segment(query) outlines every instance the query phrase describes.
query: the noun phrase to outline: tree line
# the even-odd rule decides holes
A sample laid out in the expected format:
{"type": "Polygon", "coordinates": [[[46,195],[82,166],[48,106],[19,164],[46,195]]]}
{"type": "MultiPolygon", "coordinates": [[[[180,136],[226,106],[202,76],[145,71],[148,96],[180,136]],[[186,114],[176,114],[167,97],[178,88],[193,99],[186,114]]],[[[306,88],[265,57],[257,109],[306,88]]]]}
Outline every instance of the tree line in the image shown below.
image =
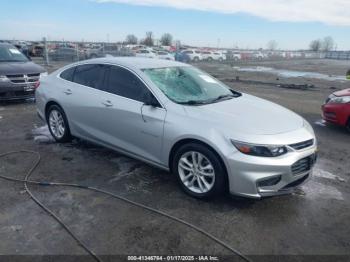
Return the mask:
{"type": "MultiPolygon", "coordinates": [[[[329,51],[334,50],[335,46],[336,46],[334,41],[332,37],[328,36],[321,39],[316,39],[311,41],[309,47],[310,51],[329,51]]],[[[126,36],[126,38],[124,42],[126,44],[142,44],[148,46],[154,46],[155,42],[154,35],[152,31],[147,31],[144,39],[139,40],[134,34],[130,34],[126,36]]],[[[172,45],[173,40],[173,36],[169,33],[164,33],[161,37],[159,41],[160,41],[161,45],[168,46],[172,45]]],[[[274,40],[272,40],[267,43],[267,49],[270,50],[276,50],[278,45],[278,43],[274,40]]]]}
{"type": "Polygon", "coordinates": [[[328,36],[322,39],[318,39],[311,41],[310,46],[310,50],[315,51],[329,51],[334,50],[335,46],[335,43],[332,37],[328,36]]]}
{"type": "MultiPolygon", "coordinates": [[[[139,43],[148,46],[154,46],[154,36],[153,32],[149,31],[145,33],[147,34],[146,35],[145,38],[138,41],[138,39],[135,35],[131,34],[127,35],[125,40],[125,44],[137,44],[139,43]]],[[[160,41],[160,43],[165,46],[169,46],[172,45],[173,39],[172,35],[169,33],[165,33],[161,36],[160,41]]]]}

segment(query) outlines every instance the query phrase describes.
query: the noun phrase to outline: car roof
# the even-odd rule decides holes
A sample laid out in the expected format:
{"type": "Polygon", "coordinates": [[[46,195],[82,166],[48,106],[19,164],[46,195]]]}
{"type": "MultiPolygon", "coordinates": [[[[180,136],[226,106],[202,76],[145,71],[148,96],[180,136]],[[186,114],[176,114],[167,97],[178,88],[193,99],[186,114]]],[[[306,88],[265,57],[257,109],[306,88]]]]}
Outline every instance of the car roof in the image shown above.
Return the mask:
{"type": "Polygon", "coordinates": [[[82,61],[82,63],[106,63],[119,65],[127,67],[131,69],[138,69],[155,68],[170,67],[189,66],[186,64],[174,61],[161,59],[148,58],[138,57],[107,57],[105,58],[99,58],[82,61]]]}
{"type": "Polygon", "coordinates": [[[9,43],[0,43],[0,47],[13,47],[15,46],[9,43]]]}

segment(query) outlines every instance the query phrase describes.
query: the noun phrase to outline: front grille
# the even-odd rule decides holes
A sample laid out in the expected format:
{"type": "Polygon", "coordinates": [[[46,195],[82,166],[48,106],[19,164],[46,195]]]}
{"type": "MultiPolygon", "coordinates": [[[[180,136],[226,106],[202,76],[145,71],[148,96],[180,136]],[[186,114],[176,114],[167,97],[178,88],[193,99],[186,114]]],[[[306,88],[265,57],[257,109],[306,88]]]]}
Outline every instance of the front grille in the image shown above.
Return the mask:
{"type": "Polygon", "coordinates": [[[291,168],[293,175],[295,175],[309,171],[313,165],[315,161],[315,157],[316,156],[312,155],[311,156],[301,159],[294,163],[291,168]]]}
{"type": "Polygon", "coordinates": [[[35,82],[39,81],[40,77],[40,74],[38,73],[35,73],[31,74],[20,74],[6,75],[6,76],[12,83],[17,84],[35,83],[35,82]]]}
{"type": "Polygon", "coordinates": [[[309,140],[293,144],[289,145],[291,147],[295,149],[295,150],[299,150],[310,147],[314,144],[314,139],[310,139],[312,140],[309,140]]]}

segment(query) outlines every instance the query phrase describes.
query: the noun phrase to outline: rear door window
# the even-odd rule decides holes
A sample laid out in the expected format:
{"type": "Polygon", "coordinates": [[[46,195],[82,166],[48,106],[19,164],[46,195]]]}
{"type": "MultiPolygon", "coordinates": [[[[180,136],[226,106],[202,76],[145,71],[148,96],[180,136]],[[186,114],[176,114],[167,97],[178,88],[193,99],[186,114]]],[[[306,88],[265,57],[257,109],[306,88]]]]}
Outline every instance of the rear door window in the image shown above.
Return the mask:
{"type": "Polygon", "coordinates": [[[106,71],[107,66],[106,65],[96,64],[87,64],[85,65],[81,65],[77,66],[75,71],[74,73],[73,82],[86,86],[97,89],[101,90],[105,90],[104,82],[106,71]]]}

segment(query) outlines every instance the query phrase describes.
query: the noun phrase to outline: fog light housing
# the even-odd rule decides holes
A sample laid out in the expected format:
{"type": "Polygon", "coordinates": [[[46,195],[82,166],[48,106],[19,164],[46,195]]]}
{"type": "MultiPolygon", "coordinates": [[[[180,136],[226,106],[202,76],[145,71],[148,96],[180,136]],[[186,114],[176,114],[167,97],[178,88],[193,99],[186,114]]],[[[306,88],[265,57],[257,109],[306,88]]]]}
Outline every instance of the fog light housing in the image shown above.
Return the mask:
{"type": "Polygon", "coordinates": [[[257,186],[260,187],[274,186],[274,185],[278,184],[281,180],[282,176],[280,175],[276,176],[267,178],[265,178],[257,182],[257,186]]]}

